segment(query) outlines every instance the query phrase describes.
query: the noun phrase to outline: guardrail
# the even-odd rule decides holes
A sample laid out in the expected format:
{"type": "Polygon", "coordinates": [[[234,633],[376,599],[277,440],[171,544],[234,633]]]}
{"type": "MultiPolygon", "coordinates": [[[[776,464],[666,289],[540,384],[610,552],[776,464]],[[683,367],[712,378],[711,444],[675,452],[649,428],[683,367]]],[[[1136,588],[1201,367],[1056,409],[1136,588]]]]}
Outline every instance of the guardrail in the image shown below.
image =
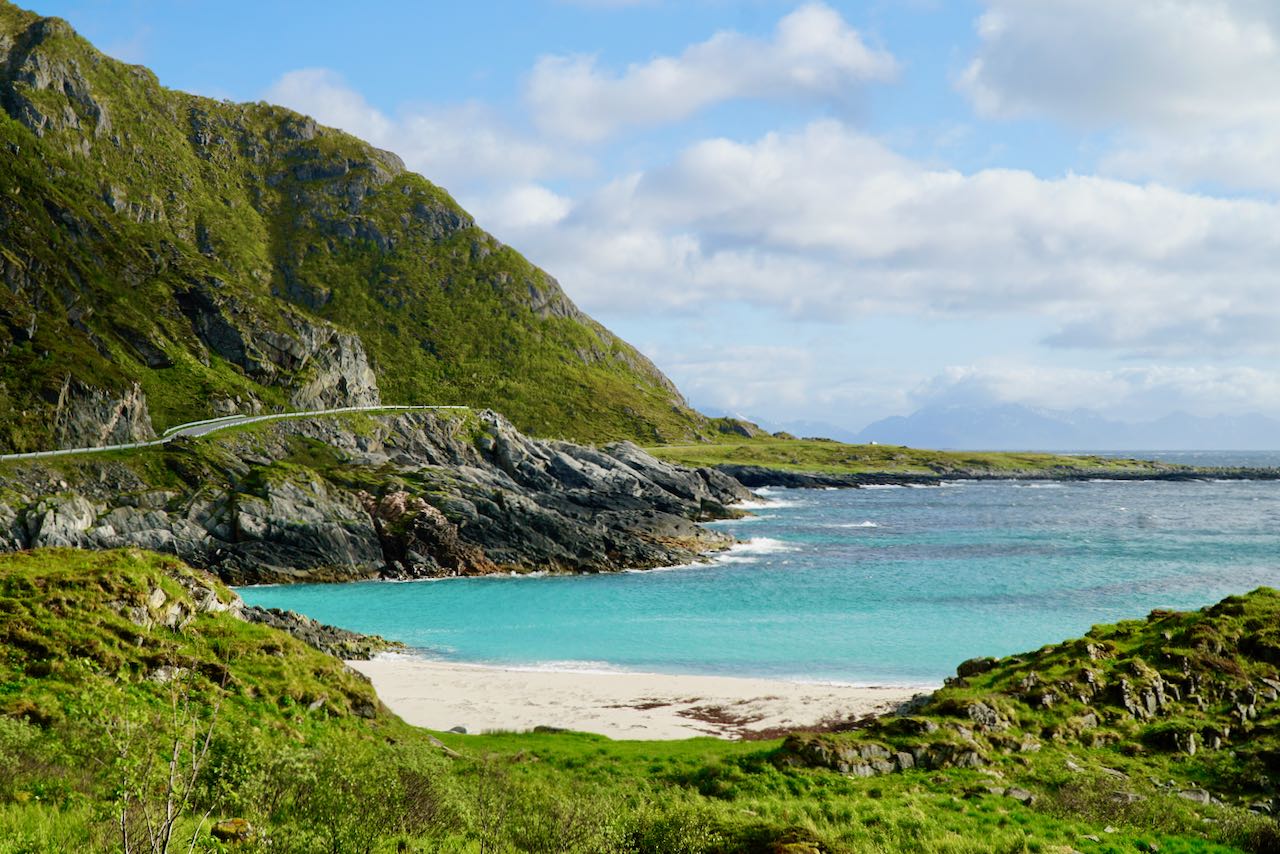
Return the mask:
{"type": "Polygon", "coordinates": [[[20,460],[126,450],[164,445],[181,436],[202,436],[231,427],[273,420],[326,416],[348,413],[385,411],[389,412],[431,410],[465,410],[471,407],[459,405],[367,405],[322,410],[276,413],[260,415],[231,415],[191,422],[168,428],[159,438],[146,441],[91,447],[5,454],[0,455],[0,461],[20,460]]]}

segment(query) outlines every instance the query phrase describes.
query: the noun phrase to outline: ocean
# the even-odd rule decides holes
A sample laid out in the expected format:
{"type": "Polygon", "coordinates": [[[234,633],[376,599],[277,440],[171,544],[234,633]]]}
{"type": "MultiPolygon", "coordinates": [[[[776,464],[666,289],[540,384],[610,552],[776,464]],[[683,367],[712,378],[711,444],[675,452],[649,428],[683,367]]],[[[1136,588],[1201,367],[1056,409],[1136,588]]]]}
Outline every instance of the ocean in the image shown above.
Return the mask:
{"type": "MultiPolygon", "coordinates": [[[[1280,483],[1276,482],[957,482],[938,487],[837,490],[763,490],[753,517],[715,524],[745,543],[707,564],[661,570],[590,576],[500,577],[398,583],[380,582],[243,588],[239,593],[251,604],[292,609],[322,621],[402,641],[429,658],[528,668],[720,674],[878,685],[936,685],[966,658],[1024,651],[1086,632],[1093,624],[1141,618],[1155,608],[1197,608],[1262,585],[1280,586],[1280,483]]],[[[1274,464],[1280,457],[1261,455],[1254,464],[1274,464]]]]}

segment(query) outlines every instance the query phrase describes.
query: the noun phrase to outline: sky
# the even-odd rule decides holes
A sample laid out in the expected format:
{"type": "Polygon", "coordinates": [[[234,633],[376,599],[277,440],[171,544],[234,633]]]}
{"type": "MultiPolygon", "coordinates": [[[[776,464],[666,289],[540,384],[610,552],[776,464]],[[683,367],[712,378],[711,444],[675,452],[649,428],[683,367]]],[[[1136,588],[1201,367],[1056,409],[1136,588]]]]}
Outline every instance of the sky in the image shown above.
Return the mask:
{"type": "Polygon", "coordinates": [[[649,355],[704,412],[750,416],[776,426],[807,422],[849,429],[935,403],[1013,403],[1141,421],[1171,413],[1280,415],[1280,89],[1280,5],[1271,0],[888,0],[805,2],[762,0],[551,0],[369,3],[160,0],[27,0],[36,12],[64,17],[108,55],[152,67],[165,85],[214,97],[282,103],[400,154],[408,166],[449,190],[482,226],[550,272],[577,304],[649,355]]]}

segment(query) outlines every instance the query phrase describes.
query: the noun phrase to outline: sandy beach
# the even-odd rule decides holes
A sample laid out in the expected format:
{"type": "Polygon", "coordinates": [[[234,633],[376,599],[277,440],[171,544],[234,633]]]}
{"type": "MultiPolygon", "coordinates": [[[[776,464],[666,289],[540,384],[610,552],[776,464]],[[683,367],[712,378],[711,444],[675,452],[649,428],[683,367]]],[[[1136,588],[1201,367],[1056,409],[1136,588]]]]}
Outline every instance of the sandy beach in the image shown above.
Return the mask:
{"type": "Polygon", "coordinates": [[[677,739],[701,736],[735,738],[885,712],[928,688],[866,687],[730,677],[599,672],[521,670],[429,661],[405,657],[388,657],[367,661],[350,661],[350,666],[369,677],[383,702],[407,723],[442,731],[459,725],[471,733],[493,730],[525,730],[545,726],[595,733],[618,739],[677,739]]]}

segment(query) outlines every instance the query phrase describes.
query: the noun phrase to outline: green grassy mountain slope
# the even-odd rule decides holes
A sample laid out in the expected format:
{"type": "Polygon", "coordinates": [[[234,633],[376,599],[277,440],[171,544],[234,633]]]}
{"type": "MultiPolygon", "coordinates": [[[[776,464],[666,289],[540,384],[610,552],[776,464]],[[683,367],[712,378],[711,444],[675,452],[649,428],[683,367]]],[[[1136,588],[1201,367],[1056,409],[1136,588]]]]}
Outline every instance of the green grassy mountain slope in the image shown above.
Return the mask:
{"type": "Polygon", "coordinates": [[[551,277],[480,229],[444,190],[406,169],[396,156],[275,105],[220,102],[162,88],[152,72],[104,57],[60,19],[39,17],[0,0],[0,297],[0,451],[130,441],[182,421],[226,412],[375,403],[458,403],[497,408],[530,433],[588,440],[624,438],[668,442],[694,433],[704,423],[651,362],[578,310],[551,277]]]}
{"type": "Polygon", "coordinates": [[[613,742],[597,736],[559,732],[436,735],[407,726],[381,706],[368,685],[336,660],[271,627],[240,620],[230,591],[172,558],[135,550],[99,552],[53,549],[0,556],[0,853],[121,850],[121,816],[137,850],[150,850],[147,825],[175,806],[171,850],[225,851],[506,852],[845,854],[880,852],[1274,852],[1280,841],[1274,817],[1277,701],[1265,692],[1276,674],[1276,629],[1280,595],[1264,589],[1193,614],[1156,613],[1151,619],[1096,628],[1088,637],[1001,660],[968,662],[962,677],[907,716],[883,719],[854,731],[758,741],[613,742]],[[1190,755],[1186,733],[1196,733],[1199,750],[1190,755]],[[902,755],[920,758],[900,771],[902,755]]]}

